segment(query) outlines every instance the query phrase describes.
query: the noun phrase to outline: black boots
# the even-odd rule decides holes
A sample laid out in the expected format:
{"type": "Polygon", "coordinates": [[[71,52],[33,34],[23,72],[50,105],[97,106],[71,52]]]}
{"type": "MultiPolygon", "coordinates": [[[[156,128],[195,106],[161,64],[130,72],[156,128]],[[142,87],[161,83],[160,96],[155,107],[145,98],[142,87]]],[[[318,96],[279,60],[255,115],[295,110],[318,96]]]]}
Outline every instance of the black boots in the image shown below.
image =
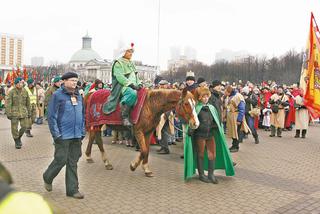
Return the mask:
{"type": "MultiPolygon", "coordinates": [[[[307,130],[305,129],[302,130],[302,134],[301,138],[306,138],[306,136],[307,130]]],[[[293,137],[298,138],[300,137],[300,130],[296,130],[296,135],[293,137]]]]}
{"type": "Polygon", "coordinates": [[[277,136],[281,138],[282,136],[281,137],[282,131],[282,129],[281,128],[277,128],[277,136]]]}
{"type": "Polygon", "coordinates": [[[198,170],[199,176],[199,180],[203,182],[208,183],[210,182],[206,176],[204,174],[203,162],[203,158],[198,157],[197,160],[198,170]]]}
{"type": "Polygon", "coordinates": [[[218,181],[214,175],[215,164],[215,160],[209,160],[208,163],[208,179],[211,183],[216,184],[218,184],[218,181]]]}
{"type": "Polygon", "coordinates": [[[308,130],[304,129],[302,131],[302,138],[306,138],[306,135],[307,131],[308,130]]]}
{"type": "Polygon", "coordinates": [[[130,113],[130,107],[126,105],[121,105],[121,115],[124,127],[125,126],[132,126],[132,124],[129,119],[130,113]]]}
{"type": "Polygon", "coordinates": [[[17,149],[21,149],[22,145],[21,140],[21,138],[17,138],[19,139],[14,139],[15,143],[15,148],[17,149]]]}
{"type": "Polygon", "coordinates": [[[255,144],[259,144],[259,139],[258,135],[254,137],[255,143],[255,144]]]}
{"type": "Polygon", "coordinates": [[[268,136],[273,137],[275,137],[275,133],[276,131],[275,126],[271,125],[271,134],[268,136]]]}
{"type": "Polygon", "coordinates": [[[233,141],[232,142],[232,146],[229,148],[230,152],[235,153],[233,152],[238,152],[239,150],[239,141],[236,139],[232,139],[233,141]]]}
{"type": "Polygon", "coordinates": [[[27,137],[33,137],[32,133],[31,135],[31,130],[26,130],[25,132],[27,137]]]}

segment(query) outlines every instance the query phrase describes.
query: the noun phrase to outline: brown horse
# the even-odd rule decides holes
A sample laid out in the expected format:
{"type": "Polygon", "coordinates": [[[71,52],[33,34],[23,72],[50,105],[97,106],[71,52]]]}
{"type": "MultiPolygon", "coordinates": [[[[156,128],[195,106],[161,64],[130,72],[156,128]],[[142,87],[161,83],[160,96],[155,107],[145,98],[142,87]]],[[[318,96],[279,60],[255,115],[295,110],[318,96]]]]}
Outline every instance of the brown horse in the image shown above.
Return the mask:
{"type": "MultiPolygon", "coordinates": [[[[112,164],[109,161],[107,157],[107,155],[104,149],[103,142],[101,134],[101,129],[103,125],[99,125],[97,126],[91,127],[87,127],[87,130],[89,134],[89,139],[85,153],[85,156],[87,163],[94,163],[94,162],[91,156],[91,152],[93,143],[95,141],[100,151],[102,160],[107,170],[112,170],[113,168],[112,164]]],[[[87,106],[88,98],[94,94],[94,92],[90,92],[85,96],[84,100],[85,106],[87,106]]]]}
{"type": "MultiPolygon", "coordinates": [[[[195,102],[194,97],[191,93],[186,90],[182,91],[170,89],[159,89],[157,90],[149,90],[143,105],[138,122],[133,126],[133,132],[140,147],[140,154],[136,158],[136,159],[130,163],[130,168],[133,172],[142,162],[142,168],[144,172],[147,177],[152,177],[153,174],[148,165],[149,147],[149,142],[150,136],[155,130],[157,125],[159,124],[161,115],[166,112],[175,109],[178,116],[189,122],[190,128],[195,129],[199,126],[199,121],[195,109],[195,102]]],[[[124,129],[120,126],[110,126],[114,129],[124,129]]]]}

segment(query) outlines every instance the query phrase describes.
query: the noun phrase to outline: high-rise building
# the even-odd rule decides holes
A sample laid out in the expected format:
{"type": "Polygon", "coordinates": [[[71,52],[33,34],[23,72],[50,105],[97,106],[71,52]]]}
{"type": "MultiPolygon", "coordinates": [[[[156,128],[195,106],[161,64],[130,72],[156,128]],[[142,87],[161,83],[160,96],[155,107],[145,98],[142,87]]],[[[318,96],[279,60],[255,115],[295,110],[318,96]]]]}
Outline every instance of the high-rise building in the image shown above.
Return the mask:
{"type": "Polygon", "coordinates": [[[10,34],[0,33],[1,42],[0,43],[0,63],[1,67],[5,66],[6,67],[12,67],[21,66],[23,62],[23,37],[18,35],[14,35],[10,34]]]}

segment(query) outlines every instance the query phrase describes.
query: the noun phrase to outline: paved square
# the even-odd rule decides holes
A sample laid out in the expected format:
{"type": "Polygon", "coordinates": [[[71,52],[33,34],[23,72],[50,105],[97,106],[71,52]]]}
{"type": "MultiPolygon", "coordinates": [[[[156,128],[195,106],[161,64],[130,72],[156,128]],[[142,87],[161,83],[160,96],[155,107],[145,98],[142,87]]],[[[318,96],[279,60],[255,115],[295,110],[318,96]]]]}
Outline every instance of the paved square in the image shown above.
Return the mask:
{"type": "MultiPolygon", "coordinates": [[[[47,125],[33,125],[34,138],[23,137],[23,148],[19,150],[14,149],[14,143],[11,137],[9,120],[4,116],[0,116],[0,160],[11,172],[15,182],[14,186],[17,190],[38,192],[64,213],[170,213],[174,214],[185,213],[320,213],[320,146],[319,142],[320,134],[320,125],[311,126],[307,135],[307,139],[294,139],[294,132],[284,132],[282,138],[268,138],[269,133],[260,130],[261,144],[255,145],[251,136],[240,145],[240,151],[232,156],[237,163],[235,177],[225,177],[222,172],[216,171],[219,181],[218,185],[202,183],[195,178],[188,182],[183,182],[183,162],[180,158],[182,147],[181,143],[170,147],[171,155],[159,155],[154,151],[159,147],[151,146],[150,166],[156,176],[152,178],[145,177],[143,171],[139,168],[134,172],[129,171],[129,163],[137,154],[132,148],[128,148],[123,145],[110,145],[111,139],[107,137],[103,138],[109,159],[115,168],[111,171],[105,170],[97,146],[93,146],[92,156],[96,162],[92,164],[87,164],[83,156],[79,162],[79,173],[80,191],[85,194],[85,199],[77,200],[65,197],[64,168],[53,182],[53,191],[49,193],[45,191],[43,187],[42,174],[53,158],[53,149],[52,140],[47,125]]],[[[86,146],[87,138],[83,142],[83,152],[86,146]]]]}

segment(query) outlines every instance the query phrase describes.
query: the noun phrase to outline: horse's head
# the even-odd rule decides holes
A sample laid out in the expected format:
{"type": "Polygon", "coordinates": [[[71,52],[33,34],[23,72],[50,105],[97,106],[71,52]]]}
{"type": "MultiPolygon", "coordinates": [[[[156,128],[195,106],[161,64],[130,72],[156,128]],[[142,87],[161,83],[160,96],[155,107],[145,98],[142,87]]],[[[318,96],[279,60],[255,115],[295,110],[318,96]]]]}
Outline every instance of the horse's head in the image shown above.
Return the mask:
{"type": "Polygon", "coordinates": [[[192,129],[194,129],[198,128],[199,124],[199,120],[197,114],[195,110],[195,105],[196,103],[193,94],[184,89],[183,91],[180,99],[177,106],[176,107],[176,111],[177,115],[189,123],[189,127],[192,129]]]}

